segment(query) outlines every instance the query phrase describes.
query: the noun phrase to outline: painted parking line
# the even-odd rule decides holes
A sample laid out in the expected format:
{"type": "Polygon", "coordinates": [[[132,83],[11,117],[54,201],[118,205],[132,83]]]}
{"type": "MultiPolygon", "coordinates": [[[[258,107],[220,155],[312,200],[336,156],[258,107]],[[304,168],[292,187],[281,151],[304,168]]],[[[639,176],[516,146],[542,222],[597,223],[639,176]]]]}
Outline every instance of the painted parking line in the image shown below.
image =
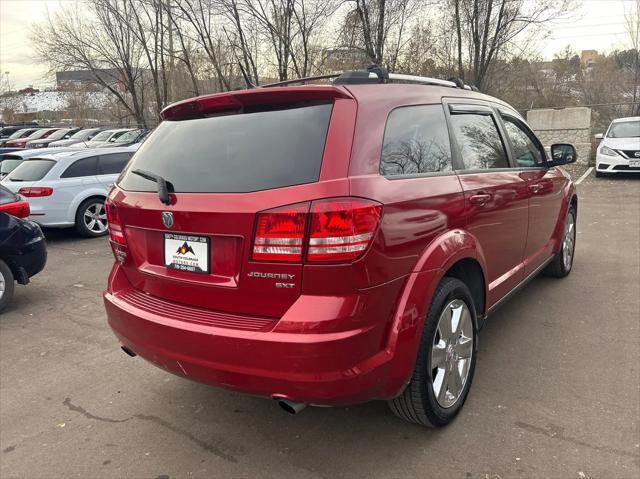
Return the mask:
{"type": "Polygon", "coordinates": [[[577,185],[578,185],[587,177],[588,177],[594,168],[595,167],[589,167],[585,173],[574,183],[577,185]]]}

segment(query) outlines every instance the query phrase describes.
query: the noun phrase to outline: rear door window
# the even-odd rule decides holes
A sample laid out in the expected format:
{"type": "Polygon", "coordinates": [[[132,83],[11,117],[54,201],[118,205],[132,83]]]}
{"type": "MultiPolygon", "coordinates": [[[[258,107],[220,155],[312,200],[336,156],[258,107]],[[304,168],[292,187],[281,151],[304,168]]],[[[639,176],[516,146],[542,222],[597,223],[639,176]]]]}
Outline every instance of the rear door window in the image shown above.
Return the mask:
{"type": "Polygon", "coordinates": [[[44,159],[33,159],[31,160],[25,160],[12,171],[5,179],[8,181],[37,181],[42,179],[51,169],[55,165],[55,161],[44,159]]]}
{"type": "Polygon", "coordinates": [[[250,192],[315,182],[319,179],[323,153],[333,104],[323,103],[264,111],[257,111],[178,121],[165,121],[158,126],[139,149],[119,182],[121,189],[133,191],[157,191],[156,183],[130,172],[137,169],[155,173],[170,182],[175,192],[211,193],[250,192]]]}
{"type": "Polygon", "coordinates": [[[478,170],[504,168],[509,168],[506,151],[493,116],[489,114],[467,113],[457,113],[451,115],[452,128],[460,153],[465,170],[478,170]]]}
{"type": "Polygon", "coordinates": [[[124,153],[118,153],[106,155],[100,155],[98,162],[98,175],[115,174],[120,174],[130,159],[133,153],[124,153]]]}
{"type": "Polygon", "coordinates": [[[97,156],[93,156],[95,157],[84,158],[76,161],[72,164],[61,174],[60,178],[71,178],[93,176],[97,175],[97,156]]]}
{"type": "Polygon", "coordinates": [[[403,107],[393,110],[388,117],[384,138],[380,167],[380,173],[385,176],[391,176],[410,175],[452,171],[450,143],[444,111],[441,104],[403,107]]]}

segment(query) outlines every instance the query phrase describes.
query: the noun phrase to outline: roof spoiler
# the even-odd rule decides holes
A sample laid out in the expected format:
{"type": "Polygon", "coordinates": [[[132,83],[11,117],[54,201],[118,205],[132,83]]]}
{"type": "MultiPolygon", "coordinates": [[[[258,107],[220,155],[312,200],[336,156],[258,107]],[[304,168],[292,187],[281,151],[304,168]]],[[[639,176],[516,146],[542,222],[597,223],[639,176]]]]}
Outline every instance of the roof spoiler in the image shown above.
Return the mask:
{"type": "Polygon", "coordinates": [[[342,98],[353,98],[345,89],[332,86],[299,86],[286,88],[260,88],[228,92],[202,96],[177,102],[166,107],[161,113],[161,119],[166,120],[176,120],[194,118],[198,118],[211,113],[226,111],[237,111],[247,107],[297,103],[304,101],[327,101],[342,98]]]}

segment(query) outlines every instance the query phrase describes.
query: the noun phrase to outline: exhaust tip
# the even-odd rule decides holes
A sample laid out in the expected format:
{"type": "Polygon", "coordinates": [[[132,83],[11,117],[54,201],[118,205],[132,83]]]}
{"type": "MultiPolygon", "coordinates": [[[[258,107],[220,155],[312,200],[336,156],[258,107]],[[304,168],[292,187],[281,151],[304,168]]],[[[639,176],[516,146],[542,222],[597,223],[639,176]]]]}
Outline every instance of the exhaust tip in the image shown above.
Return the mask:
{"type": "Polygon", "coordinates": [[[289,414],[295,415],[299,413],[304,409],[305,409],[307,405],[302,403],[291,401],[287,399],[278,399],[278,404],[283,410],[289,414]]]}
{"type": "Polygon", "coordinates": [[[136,357],[137,355],[136,353],[127,347],[125,346],[121,346],[122,351],[124,351],[128,356],[132,357],[136,357]]]}

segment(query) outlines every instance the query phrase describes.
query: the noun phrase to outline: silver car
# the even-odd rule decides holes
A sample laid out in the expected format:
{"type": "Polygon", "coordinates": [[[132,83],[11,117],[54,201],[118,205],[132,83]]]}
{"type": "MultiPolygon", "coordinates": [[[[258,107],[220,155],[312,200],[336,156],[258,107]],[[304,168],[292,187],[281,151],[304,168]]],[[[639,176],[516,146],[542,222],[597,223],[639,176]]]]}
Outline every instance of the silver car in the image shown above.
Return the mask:
{"type": "Polygon", "coordinates": [[[62,153],[39,155],[24,161],[0,182],[6,188],[25,197],[29,203],[31,211],[30,219],[45,227],[53,227],[58,228],[73,227],[82,235],[89,237],[101,236],[107,233],[107,222],[104,202],[109,190],[135,151],[130,148],[115,148],[107,150],[76,150],[62,153]]]}
{"type": "Polygon", "coordinates": [[[117,129],[105,130],[99,133],[90,141],[83,143],[79,143],[74,146],[84,148],[94,148],[112,143],[121,136],[131,131],[136,130],[131,128],[125,128],[121,129],[117,129]]]}

